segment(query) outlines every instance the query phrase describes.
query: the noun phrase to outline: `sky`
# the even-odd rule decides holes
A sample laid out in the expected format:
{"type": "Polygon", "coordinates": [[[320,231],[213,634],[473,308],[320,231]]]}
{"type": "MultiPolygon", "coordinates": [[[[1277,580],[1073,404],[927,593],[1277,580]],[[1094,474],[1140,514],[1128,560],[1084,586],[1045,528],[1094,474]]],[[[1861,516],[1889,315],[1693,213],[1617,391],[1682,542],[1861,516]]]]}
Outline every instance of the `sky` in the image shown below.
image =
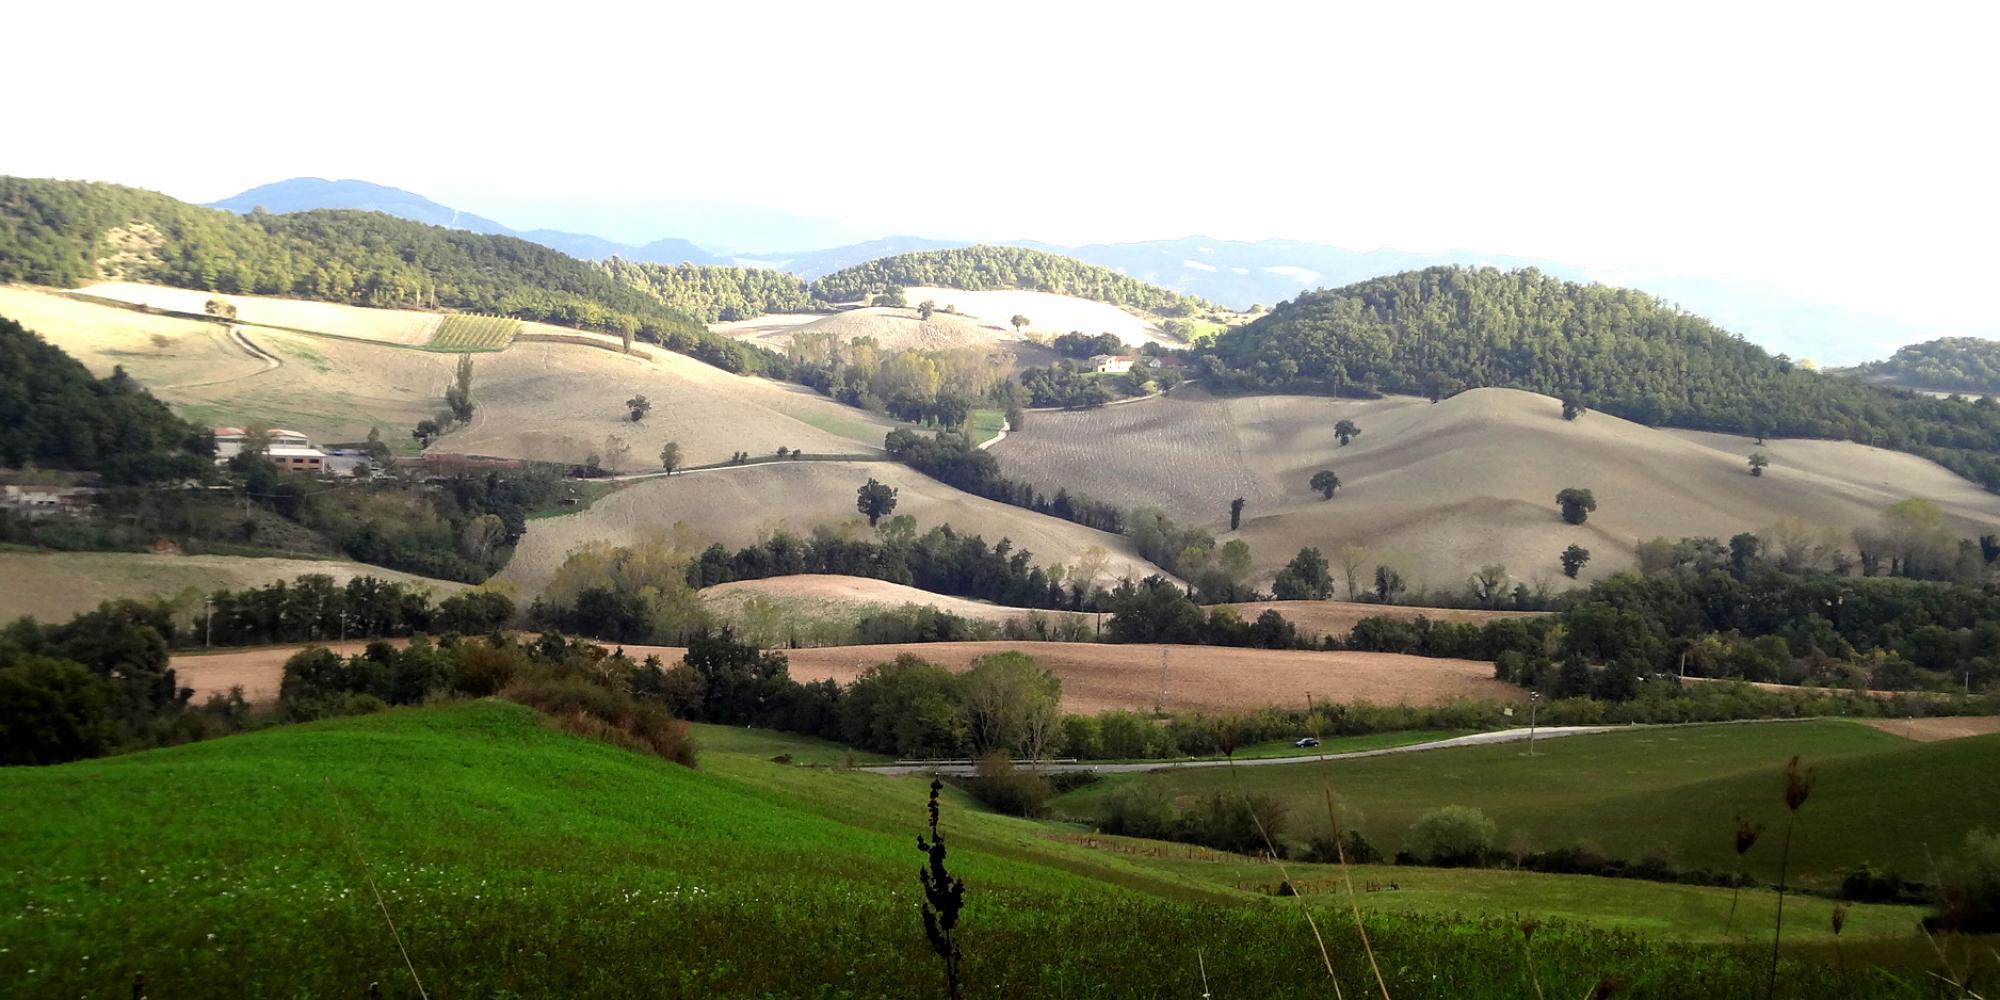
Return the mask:
{"type": "Polygon", "coordinates": [[[1293,238],[1356,248],[1474,249],[1578,264],[1760,281],[1924,325],[1988,322],[2000,205],[1995,169],[2000,3],[1665,3],[1005,3],[472,4],[113,3],[37,6],[9,11],[10,34],[39,42],[10,47],[10,76],[42,84],[0,116],[0,173],[118,181],[204,202],[287,176],[357,178],[398,186],[518,228],[566,228],[637,242],[673,235],[750,251],[787,224],[831,243],[891,234],[1087,243],[1206,235],[1227,239],[1293,238]]]}

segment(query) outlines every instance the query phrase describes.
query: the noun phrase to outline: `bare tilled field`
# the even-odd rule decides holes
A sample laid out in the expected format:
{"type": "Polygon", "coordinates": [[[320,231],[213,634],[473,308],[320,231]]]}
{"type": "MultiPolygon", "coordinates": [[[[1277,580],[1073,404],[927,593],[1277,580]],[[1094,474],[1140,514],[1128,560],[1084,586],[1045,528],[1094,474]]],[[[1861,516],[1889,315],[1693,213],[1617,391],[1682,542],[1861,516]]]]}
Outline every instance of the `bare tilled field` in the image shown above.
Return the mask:
{"type": "Polygon", "coordinates": [[[711,609],[726,612],[753,597],[791,603],[801,609],[835,612],[845,609],[870,610],[897,608],[912,604],[926,606],[971,619],[999,623],[1027,616],[1027,609],[996,605],[938,594],[905,585],[870,578],[817,574],[808,574],[726,583],[702,589],[703,603],[711,609]]]}
{"type": "Polygon", "coordinates": [[[2000,734],[2000,716],[1978,717],[1940,717],[1916,719],[1868,719],[1866,724],[1889,733],[1919,742],[1928,742],[2000,734]]]}
{"type": "Polygon", "coordinates": [[[388,569],[346,561],[202,555],[100,552],[50,553],[0,552],[0,624],[26,614],[46,622],[64,621],[105,601],[129,598],[172,597],[191,587],[200,591],[255,587],[308,574],[324,574],[341,584],[359,575],[425,585],[440,597],[465,589],[465,584],[423,578],[388,569]]]}
{"type": "Polygon", "coordinates": [[[1732,436],[1658,430],[1595,412],[1564,422],[1556,399],[1512,390],[1478,388],[1434,405],[1412,398],[1357,401],[1299,396],[1207,397],[1197,391],[1094,411],[1036,414],[992,450],[1007,472],[1051,491],[1059,485],[1123,505],[1160,504],[1179,519],[1224,534],[1230,498],[1248,500],[1242,531],[1264,582],[1303,546],[1315,546],[1332,559],[1344,545],[1368,549],[1367,582],[1378,562],[1398,568],[1416,597],[1426,588],[1457,591],[1480,566],[1502,564],[1517,582],[1564,587],[1557,556],[1571,543],[1591,550],[1582,583],[1631,567],[1639,540],[1761,531],[1787,515],[1846,537],[1856,527],[1874,524],[1885,507],[1910,495],[1937,501],[1956,533],[1976,537],[2000,520],[2000,499],[1932,463],[1909,455],[1843,442],[1774,440],[1763,446],[1732,436]],[[1570,486],[1592,489],[1600,507],[1582,527],[1563,524],[1553,503],[1556,492],[1570,486]],[[1326,502],[1307,485],[1314,471],[1335,470],[1344,485],[1326,502]],[[1348,447],[1338,446],[1331,428],[1342,417],[1359,423],[1363,433],[1348,447]],[[1773,464],[1763,477],[1748,476],[1744,458],[1754,450],[1769,455],[1773,464]]]}
{"type": "Polygon", "coordinates": [[[1016,550],[1029,549],[1039,565],[1073,565],[1089,547],[1102,547],[1108,555],[1100,581],[1159,573],[1158,567],[1136,556],[1125,538],[966,494],[897,464],[802,461],[705,470],[630,483],[579,514],[533,521],[502,577],[515,582],[527,598],[540,592],[573,549],[595,540],[627,545],[649,530],[685,523],[698,538],[738,548],[783,527],[802,535],[822,524],[865,535],[868,529],[855,512],[856,490],[872,477],[899,490],[896,514],[913,516],[922,530],[948,523],[961,533],[981,535],[989,544],[1011,538],[1016,550]]]}
{"type": "Polygon", "coordinates": [[[433,447],[440,451],[578,463],[594,452],[608,463],[607,438],[616,434],[630,449],[618,472],[657,471],[661,447],[670,440],[679,443],[684,466],[726,461],[738,450],[765,457],[780,447],[815,454],[878,453],[888,431],[901,425],[891,419],[839,404],[801,387],[735,375],[688,357],[654,348],[646,359],[577,344],[534,341],[475,357],[474,398],[478,405],[472,423],[441,438],[433,447]],[[645,395],[653,406],[644,421],[632,422],[624,402],[636,395],[645,395]]]}
{"type": "Polygon", "coordinates": [[[1266,601],[1229,605],[1247,622],[1268,610],[1275,610],[1304,634],[1312,636],[1331,635],[1344,636],[1364,617],[1386,617],[1402,620],[1429,619],[1433,621],[1482,625],[1489,621],[1509,618],[1540,617],[1542,612],[1472,610],[1336,601],[1266,601]]]}
{"type": "Polygon", "coordinates": [[[380,309],[306,300],[230,294],[127,282],[104,282],[78,289],[83,294],[186,313],[201,314],[210,298],[220,298],[236,306],[238,323],[281,327],[405,346],[429,344],[443,319],[440,313],[411,310],[380,309]]]}
{"type": "Polygon", "coordinates": [[[868,667],[906,652],[952,669],[963,669],[980,656],[1013,649],[1026,653],[1063,680],[1063,710],[1076,714],[1110,709],[1229,710],[1274,705],[1304,707],[1309,696],[1315,702],[1439,703],[1460,698],[1524,700],[1525,691],[1494,679],[1491,663],[1374,653],[1282,651],[1214,647],[1004,641],[832,647],[786,651],[795,679],[851,681],[868,667]],[[1166,699],[1160,699],[1162,651],[1167,653],[1166,699]]]}

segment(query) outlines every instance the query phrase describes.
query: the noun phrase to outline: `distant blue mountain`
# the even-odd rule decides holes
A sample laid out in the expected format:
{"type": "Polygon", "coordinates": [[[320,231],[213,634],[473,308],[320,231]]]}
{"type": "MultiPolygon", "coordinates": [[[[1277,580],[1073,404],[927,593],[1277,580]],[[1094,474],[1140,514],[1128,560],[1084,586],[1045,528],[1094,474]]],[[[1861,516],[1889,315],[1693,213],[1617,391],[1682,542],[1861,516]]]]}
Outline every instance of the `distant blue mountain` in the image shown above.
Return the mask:
{"type": "Polygon", "coordinates": [[[666,263],[724,264],[730,262],[684,240],[662,239],[638,248],[595,236],[547,229],[519,231],[482,216],[465,213],[405,190],[358,180],[331,180],[303,177],[258,186],[209,206],[246,214],[257,207],[279,214],[316,209],[347,209],[378,212],[421,223],[483,234],[509,236],[537,243],[581,259],[601,259],[617,256],[632,260],[666,263]]]}

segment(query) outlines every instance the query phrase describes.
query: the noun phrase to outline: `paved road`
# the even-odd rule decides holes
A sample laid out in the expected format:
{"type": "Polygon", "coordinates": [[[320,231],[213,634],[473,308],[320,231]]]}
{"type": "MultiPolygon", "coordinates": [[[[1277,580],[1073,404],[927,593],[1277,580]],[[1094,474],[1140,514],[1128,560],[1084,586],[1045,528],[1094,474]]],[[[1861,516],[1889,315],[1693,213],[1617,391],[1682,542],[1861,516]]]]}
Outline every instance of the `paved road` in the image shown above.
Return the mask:
{"type": "MultiPolygon", "coordinates": [[[[1423,743],[1369,750],[1297,756],[1244,759],[1233,762],[1236,767],[1270,766],[1326,760],[1338,761],[1459,747],[1527,741],[1531,732],[1525,728],[1500,730],[1423,743]]],[[[1131,773],[1180,768],[1230,767],[1228,760],[1181,760],[1134,763],[1105,763],[1049,764],[1037,769],[1047,773],[1131,773]]],[[[939,774],[968,775],[974,772],[970,764],[930,765],[909,765],[899,764],[860,768],[871,773],[887,775],[939,774]]],[[[1540,727],[1534,731],[1535,739],[1542,740],[1646,727],[1620,726],[1560,726],[1540,727]]]]}

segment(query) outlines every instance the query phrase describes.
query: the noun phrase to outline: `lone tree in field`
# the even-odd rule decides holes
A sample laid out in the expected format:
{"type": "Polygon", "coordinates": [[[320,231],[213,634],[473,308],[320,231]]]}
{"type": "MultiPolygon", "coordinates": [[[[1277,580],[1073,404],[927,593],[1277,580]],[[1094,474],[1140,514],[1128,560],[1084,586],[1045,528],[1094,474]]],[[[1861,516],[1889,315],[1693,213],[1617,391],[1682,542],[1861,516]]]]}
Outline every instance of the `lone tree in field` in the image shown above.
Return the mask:
{"type": "Polygon", "coordinates": [[[1560,556],[1560,560],[1564,574],[1568,577],[1573,579],[1577,577],[1580,570],[1590,560],[1590,551],[1575,544],[1570,544],[1560,556]]]}
{"type": "Polygon", "coordinates": [[[929,321],[932,317],[936,309],[935,301],[927,299],[920,303],[917,308],[920,319],[924,321],[929,321]]]}
{"type": "Polygon", "coordinates": [[[208,315],[226,319],[235,319],[238,314],[237,307],[232,303],[219,297],[211,297],[204,305],[204,313],[208,315]]]}
{"type": "Polygon", "coordinates": [[[892,514],[897,504],[897,490],[870,478],[857,492],[857,510],[867,518],[870,526],[874,527],[882,517],[892,514]]]}
{"type": "Polygon", "coordinates": [[[1580,401],[1573,397],[1565,397],[1562,401],[1562,418],[1567,421],[1573,421],[1586,412],[1588,408],[1580,401]]]}
{"type": "Polygon", "coordinates": [[[1597,508],[1597,503],[1590,489],[1572,488],[1561,489],[1556,498],[1564,521],[1573,525],[1581,525],[1585,523],[1589,514],[1597,508]]]}
{"type": "Polygon", "coordinates": [[[1344,447],[1350,443],[1353,438],[1358,436],[1362,431],[1352,419],[1341,419],[1336,424],[1334,429],[1339,445],[1344,447]]]}
{"type": "Polygon", "coordinates": [[[1322,494],[1325,500],[1331,500],[1335,492],[1342,484],[1338,476],[1330,470],[1319,470],[1311,478],[1309,482],[1310,488],[1322,494]]]}
{"type": "Polygon", "coordinates": [[[681,450],[677,442],[670,441],[663,445],[659,457],[663,469],[670,475],[678,469],[682,461],[681,450]]]}
{"type": "Polygon", "coordinates": [[[641,421],[651,409],[652,405],[645,395],[641,394],[628,399],[625,404],[629,411],[630,420],[634,422],[641,421]]]}
{"type": "Polygon", "coordinates": [[[1015,314],[1010,321],[1017,333],[1027,326],[1030,322],[1029,318],[1021,314],[1015,314]]]}
{"type": "Polygon", "coordinates": [[[920,869],[920,882],[924,895],[921,908],[926,936],[933,950],[944,961],[948,999],[961,999],[960,972],[962,954],[955,932],[966,889],[963,878],[952,875],[946,868],[947,850],[939,829],[939,798],[942,788],[941,781],[935,778],[931,784],[928,807],[930,837],[917,836],[917,846],[927,857],[926,865],[920,869]]]}
{"type": "Polygon", "coordinates": [[[1240,526],[1241,516],[1246,502],[1244,498],[1238,497],[1231,502],[1230,509],[1230,531],[1236,531],[1240,526]]]}
{"type": "Polygon", "coordinates": [[[1770,464],[1768,457],[1760,452],[1750,454],[1748,458],[1748,466],[1750,474],[1754,477],[1761,477],[1765,468],[1770,464]]]}

